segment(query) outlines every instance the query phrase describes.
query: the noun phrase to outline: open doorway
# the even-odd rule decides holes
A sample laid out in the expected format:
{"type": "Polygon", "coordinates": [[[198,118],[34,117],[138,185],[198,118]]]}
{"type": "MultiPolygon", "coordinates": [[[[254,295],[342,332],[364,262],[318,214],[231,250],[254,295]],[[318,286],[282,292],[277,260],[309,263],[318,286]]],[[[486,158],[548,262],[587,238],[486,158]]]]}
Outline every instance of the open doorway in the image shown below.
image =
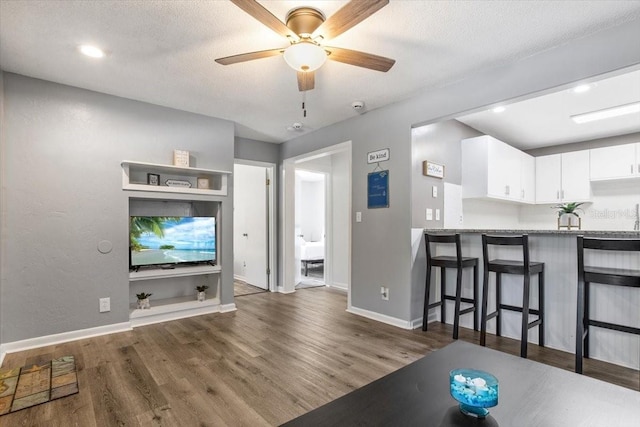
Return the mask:
{"type": "Polygon", "coordinates": [[[296,289],[325,285],[324,269],[326,257],[326,193],[327,173],[303,169],[305,164],[296,165],[295,177],[296,181],[295,216],[295,246],[296,263],[300,265],[296,270],[296,289]]]}
{"type": "Polygon", "coordinates": [[[273,172],[276,165],[256,162],[237,161],[234,165],[234,228],[233,232],[234,240],[234,297],[272,290],[272,276],[275,251],[273,247],[273,222],[274,218],[273,209],[273,172]]]}
{"type": "Polygon", "coordinates": [[[321,274],[324,280],[324,285],[347,291],[350,305],[351,249],[351,141],[296,157],[285,159],[282,166],[283,185],[282,190],[282,209],[281,238],[282,246],[281,283],[278,290],[286,293],[296,291],[298,282],[309,280],[309,275],[316,271],[322,266],[321,274]],[[324,205],[322,210],[324,214],[324,231],[310,232],[303,231],[303,220],[296,217],[296,210],[301,211],[299,202],[310,196],[298,171],[311,172],[324,176],[324,205]],[[301,238],[306,243],[315,244],[316,258],[318,254],[324,252],[323,262],[307,266],[307,278],[303,279],[305,271],[302,261],[301,238]]]}

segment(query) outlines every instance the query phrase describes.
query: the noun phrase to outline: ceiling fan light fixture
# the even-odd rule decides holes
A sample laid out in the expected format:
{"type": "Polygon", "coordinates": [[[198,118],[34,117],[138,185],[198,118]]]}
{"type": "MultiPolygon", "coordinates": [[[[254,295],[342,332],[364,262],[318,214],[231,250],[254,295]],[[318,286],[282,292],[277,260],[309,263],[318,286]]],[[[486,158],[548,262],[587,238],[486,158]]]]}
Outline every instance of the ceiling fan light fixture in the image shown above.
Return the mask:
{"type": "Polygon", "coordinates": [[[292,45],[285,50],[283,55],[285,60],[290,67],[297,71],[308,72],[315,71],[323,65],[327,58],[327,53],[323,48],[313,42],[305,41],[300,42],[292,45]]]}

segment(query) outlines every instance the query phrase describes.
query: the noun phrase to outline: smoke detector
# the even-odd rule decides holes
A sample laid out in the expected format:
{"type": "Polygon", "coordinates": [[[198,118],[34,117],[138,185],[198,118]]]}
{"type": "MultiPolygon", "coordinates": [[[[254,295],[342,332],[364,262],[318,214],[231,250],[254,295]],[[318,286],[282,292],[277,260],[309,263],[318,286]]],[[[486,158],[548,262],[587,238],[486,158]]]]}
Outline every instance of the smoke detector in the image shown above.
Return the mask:
{"type": "Polygon", "coordinates": [[[303,126],[303,124],[299,122],[296,122],[286,128],[289,131],[297,131],[302,130],[303,126]]]}
{"type": "Polygon", "coordinates": [[[351,104],[353,109],[357,111],[360,111],[364,109],[364,102],[362,101],[355,101],[351,104]]]}

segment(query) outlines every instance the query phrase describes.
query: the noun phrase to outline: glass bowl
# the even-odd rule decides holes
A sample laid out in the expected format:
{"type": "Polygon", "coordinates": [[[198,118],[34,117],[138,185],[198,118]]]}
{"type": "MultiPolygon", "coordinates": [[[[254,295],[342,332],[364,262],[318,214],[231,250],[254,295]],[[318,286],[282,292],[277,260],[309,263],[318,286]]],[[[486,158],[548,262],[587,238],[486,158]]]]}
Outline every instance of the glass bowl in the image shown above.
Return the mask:
{"type": "Polygon", "coordinates": [[[495,407],[498,403],[498,381],[496,377],[484,371],[463,368],[452,370],[449,375],[450,387],[450,394],[455,400],[459,402],[460,411],[467,415],[479,418],[484,418],[490,413],[486,408],[495,407]]]}

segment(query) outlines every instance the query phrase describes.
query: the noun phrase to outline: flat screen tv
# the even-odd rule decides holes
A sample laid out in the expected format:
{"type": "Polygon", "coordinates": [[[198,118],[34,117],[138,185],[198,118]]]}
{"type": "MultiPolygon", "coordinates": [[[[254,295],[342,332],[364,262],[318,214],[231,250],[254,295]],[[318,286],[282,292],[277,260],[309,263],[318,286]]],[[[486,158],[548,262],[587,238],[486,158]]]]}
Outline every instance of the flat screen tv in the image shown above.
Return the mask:
{"type": "Polygon", "coordinates": [[[216,265],[216,228],[215,217],[204,217],[130,216],[130,268],[136,270],[143,266],[173,266],[177,264],[193,264],[206,263],[216,265]]]}

